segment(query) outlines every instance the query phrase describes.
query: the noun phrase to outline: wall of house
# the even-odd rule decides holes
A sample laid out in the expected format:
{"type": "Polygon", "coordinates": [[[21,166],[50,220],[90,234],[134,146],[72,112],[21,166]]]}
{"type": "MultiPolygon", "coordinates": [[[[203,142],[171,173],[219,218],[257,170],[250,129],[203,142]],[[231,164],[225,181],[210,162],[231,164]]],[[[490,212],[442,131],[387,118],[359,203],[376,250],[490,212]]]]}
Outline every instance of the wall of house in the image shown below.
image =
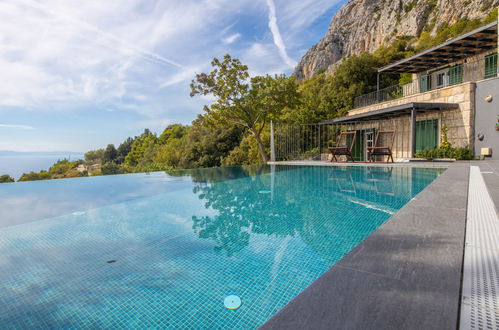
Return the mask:
{"type": "MultiPolygon", "coordinates": [[[[427,119],[440,119],[440,124],[445,124],[448,128],[448,138],[450,143],[455,147],[469,147],[473,149],[474,145],[474,136],[473,125],[474,115],[475,83],[466,82],[458,85],[413,95],[398,99],[356,109],[349,111],[349,115],[354,115],[404,104],[418,102],[451,103],[455,103],[459,105],[459,110],[443,111],[431,114],[427,119]]],[[[397,129],[402,132],[410,131],[410,117],[406,116],[407,118],[401,116],[400,122],[393,123],[397,129]]],[[[397,158],[405,158],[409,157],[409,149],[405,147],[405,141],[400,141],[397,147],[397,158]]],[[[430,114],[420,114],[417,119],[422,120],[430,114]]]]}
{"type": "Polygon", "coordinates": [[[482,81],[477,83],[476,92],[475,132],[474,136],[475,142],[475,155],[480,156],[481,148],[492,148],[492,159],[499,160],[499,131],[496,130],[496,124],[499,120],[499,78],[482,81]],[[481,141],[477,138],[483,133],[483,140],[481,141]],[[485,99],[489,96],[493,96],[490,102],[485,99]]]}
{"type": "MultiPolygon", "coordinates": [[[[396,132],[392,147],[393,157],[398,161],[411,158],[412,147],[411,138],[412,140],[411,127],[411,117],[406,115],[385,120],[374,121],[365,123],[358,123],[354,125],[348,125],[348,130],[366,130],[374,128],[376,131],[381,130],[395,130],[396,132]]],[[[446,125],[449,128],[448,133],[448,141],[455,147],[464,147],[469,146],[467,134],[462,121],[460,110],[446,110],[442,111],[436,111],[417,114],[417,121],[423,121],[437,119],[439,124],[438,141],[439,146],[441,142],[441,138],[440,134],[442,125],[446,125]]],[[[381,145],[389,145],[389,141],[381,141],[381,145]]]]}

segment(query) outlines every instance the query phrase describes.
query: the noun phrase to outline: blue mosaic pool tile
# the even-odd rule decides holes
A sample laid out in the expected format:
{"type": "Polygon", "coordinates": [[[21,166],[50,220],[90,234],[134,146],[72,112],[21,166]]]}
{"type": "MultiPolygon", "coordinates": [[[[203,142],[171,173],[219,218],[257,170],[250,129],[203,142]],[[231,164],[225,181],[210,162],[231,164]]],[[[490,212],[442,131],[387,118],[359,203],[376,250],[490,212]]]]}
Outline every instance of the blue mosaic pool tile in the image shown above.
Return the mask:
{"type": "MultiPolygon", "coordinates": [[[[268,167],[248,167],[174,172],[167,176],[145,176],[142,185],[149,187],[153,184],[164,185],[161,192],[135,198],[125,198],[120,202],[36,221],[0,228],[0,328],[187,328],[226,329],[255,328],[262,324],[389,218],[395,212],[417,194],[439,174],[438,170],[407,168],[382,168],[278,167],[274,172],[268,167]],[[238,310],[227,310],[223,304],[224,298],[232,294],[239,296],[243,303],[238,310]]],[[[120,182],[127,176],[115,176],[112,191],[120,191],[120,182]]],[[[139,184],[134,188],[140,191],[144,187],[139,184]]],[[[125,197],[132,194],[128,191],[122,191],[125,197]]]]}

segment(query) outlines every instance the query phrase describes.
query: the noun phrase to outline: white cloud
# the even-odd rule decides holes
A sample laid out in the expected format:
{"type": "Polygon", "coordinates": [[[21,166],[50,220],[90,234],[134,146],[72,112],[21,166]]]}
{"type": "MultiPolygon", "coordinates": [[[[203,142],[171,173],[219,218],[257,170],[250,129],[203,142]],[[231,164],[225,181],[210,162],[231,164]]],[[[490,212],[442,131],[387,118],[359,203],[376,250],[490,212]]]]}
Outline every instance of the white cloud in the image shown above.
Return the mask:
{"type": "Polygon", "coordinates": [[[178,72],[169,77],[168,79],[161,82],[160,84],[160,88],[163,88],[172,86],[183,82],[187,82],[193,79],[196,73],[202,72],[204,67],[204,69],[208,68],[207,65],[202,68],[200,67],[193,67],[187,68],[184,70],[178,72]]]}
{"type": "Polygon", "coordinates": [[[10,128],[15,129],[30,130],[34,130],[35,128],[31,126],[27,125],[23,125],[9,124],[0,124],[0,128],[10,128]]]}
{"type": "Polygon", "coordinates": [[[273,36],[274,43],[278,49],[280,54],[282,58],[287,64],[290,68],[294,68],[296,66],[297,62],[288,56],[286,49],[286,47],[284,43],[277,23],[276,10],[273,0],[266,0],[269,11],[269,20],[268,24],[273,36]]]}
{"type": "Polygon", "coordinates": [[[179,68],[183,68],[182,65],[172,60],[166,58],[154,52],[144,49],[139,46],[135,45],[130,42],[115,35],[99,28],[82,20],[77,19],[64,13],[53,10],[48,5],[46,6],[35,1],[27,0],[18,0],[20,3],[44,12],[59,20],[66,21],[72,25],[91,32],[104,38],[104,42],[111,42],[116,43],[121,46],[130,51],[135,55],[144,57],[146,59],[156,61],[161,63],[175,66],[179,68]]]}
{"type": "MultiPolygon", "coordinates": [[[[317,19],[325,14],[330,12],[332,8],[339,8],[348,1],[346,0],[303,0],[299,1],[275,0],[276,2],[279,13],[279,21],[285,28],[287,33],[290,34],[302,33],[315,23],[317,19]]],[[[332,17],[327,15],[326,19],[330,21],[332,17]]],[[[318,34],[316,38],[321,38],[323,35],[318,34]]]]}
{"type": "Polygon", "coordinates": [[[239,33],[235,33],[223,39],[222,40],[223,43],[227,44],[231,44],[235,42],[235,41],[241,37],[241,34],[239,33]]]}
{"type": "Polygon", "coordinates": [[[174,122],[188,123],[202,112],[202,106],[214,100],[209,97],[189,97],[189,83],[196,73],[211,71],[210,60],[228,53],[249,66],[251,75],[271,73],[291,73],[294,62],[288,54],[298,57],[310,45],[303,42],[303,32],[300,27],[312,26],[315,19],[331,5],[326,0],[141,0],[104,1],[98,0],[0,0],[0,113],[5,124],[23,122],[23,115],[45,119],[34,132],[18,131],[16,138],[12,137],[13,130],[4,129],[0,143],[26,150],[39,143],[38,149],[74,149],[69,146],[80,143],[78,149],[85,150],[87,144],[122,140],[134,124],[155,127],[174,122]],[[57,130],[66,130],[69,124],[73,138],[66,146],[61,144],[65,137],[50,140],[57,130]],[[117,125],[123,131],[109,130],[101,132],[102,128],[117,125]],[[92,134],[92,142],[88,138],[88,127],[98,127],[92,134]],[[76,120],[72,118],[86,118],[85,126],[76,120]],[[27,135],[37,133],[29,142],[27,135]],[[39,138],[40,132],[50,132],[39,138]]]}
{"type": "Polygon", "coordinates": [[[140,130],[147,128],[159,134],[163,131],[165,127],[171,124],[176,123],[173,120],[165,118],[156,118],[158,119],[153,119],[140,121],[135,124],[136,128],[140,130]]]}

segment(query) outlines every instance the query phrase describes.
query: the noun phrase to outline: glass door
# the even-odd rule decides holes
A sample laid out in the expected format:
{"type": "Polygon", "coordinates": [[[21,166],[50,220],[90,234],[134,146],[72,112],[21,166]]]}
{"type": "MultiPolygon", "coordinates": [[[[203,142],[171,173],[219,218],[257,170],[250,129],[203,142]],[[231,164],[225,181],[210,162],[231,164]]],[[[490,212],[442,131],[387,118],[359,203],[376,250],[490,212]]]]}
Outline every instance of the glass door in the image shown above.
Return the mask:
{"type": "Polygon", "coordinates": [[[368,146],[369,147],[373,147],[374,145],[374,137],[375,139],[374,129],[372,130],[367,130],[365,133],[365,145],[364,149],[365,153],[365,160],[368,160],[369,158],[368,146]]]}

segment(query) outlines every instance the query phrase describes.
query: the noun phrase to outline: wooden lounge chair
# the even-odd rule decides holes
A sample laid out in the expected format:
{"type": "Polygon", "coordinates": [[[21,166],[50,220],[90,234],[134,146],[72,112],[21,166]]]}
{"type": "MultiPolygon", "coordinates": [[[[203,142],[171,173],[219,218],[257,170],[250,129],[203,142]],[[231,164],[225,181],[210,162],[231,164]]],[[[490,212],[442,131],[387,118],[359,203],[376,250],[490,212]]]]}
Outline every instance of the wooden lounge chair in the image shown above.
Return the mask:
{"type": "Polygon", "coordinates": [[[337,162],[337,156],[346,156],[348,162],[348,156],[354,163],[355,161],[352,155],[352,150],[355,143],[356,137],[356,131],[348,131],[346,132],[341,132],[339,136],[335,147],[330,147],[328,148],[332,155],[332,159],[331,162],[337,162]],[[342,143],[344,137],[344,145],[342,143]]]}
{"type": "Polygon", "coordinates": [[[376,135],[375,143],[373,147],[368,147],[367,150],[369,154],[369,162],[373,162],[376,156],[387,156],[387,163],[391,159],[392,164],[394,161],[393,159],[392,148],[396,132],[395,130],[379,130],[376,135]],[[382,140],[382,134],[387,137],[382,140]]]}

